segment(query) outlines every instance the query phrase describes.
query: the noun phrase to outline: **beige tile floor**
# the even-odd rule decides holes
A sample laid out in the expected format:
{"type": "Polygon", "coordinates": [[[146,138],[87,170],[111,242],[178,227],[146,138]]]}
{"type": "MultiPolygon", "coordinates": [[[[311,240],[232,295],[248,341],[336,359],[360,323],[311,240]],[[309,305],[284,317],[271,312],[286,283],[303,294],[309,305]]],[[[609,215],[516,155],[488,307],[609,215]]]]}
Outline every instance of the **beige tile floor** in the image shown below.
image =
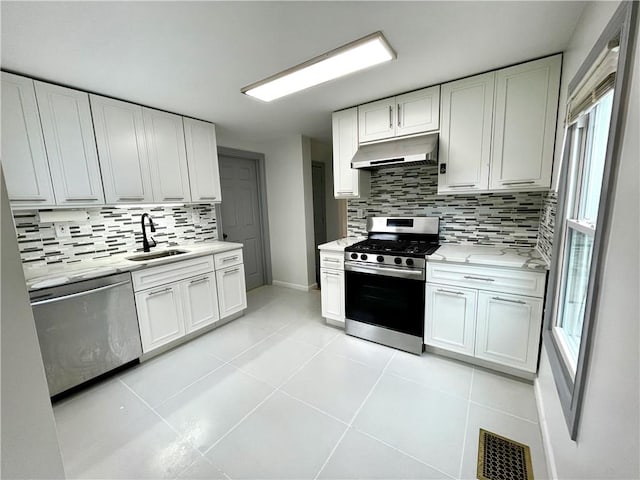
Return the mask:
{"type": "Polygon", "coordinates": [[[419,357],[346,336],[341,330],[325,325],[320,316],[320,294],[316,291],[305,293],[267,285],[249,293],[247,315],[156,358],[57,403],[54,409],[65,467],[69,478],[321,479],[475,479],[479,427],[530,445],[536,480],[547,476],[532,385],[429,354],[419,357]]]}

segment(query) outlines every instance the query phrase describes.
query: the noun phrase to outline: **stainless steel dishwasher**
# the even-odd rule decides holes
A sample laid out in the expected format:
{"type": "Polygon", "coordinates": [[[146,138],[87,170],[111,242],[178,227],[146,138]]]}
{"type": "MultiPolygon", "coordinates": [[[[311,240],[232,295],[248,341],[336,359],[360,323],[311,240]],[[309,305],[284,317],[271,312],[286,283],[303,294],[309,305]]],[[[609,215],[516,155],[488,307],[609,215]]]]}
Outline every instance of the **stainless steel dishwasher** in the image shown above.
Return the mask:
{"type": "Polygon", "coordinates": [[[42,356],[51,397],[120,366],[139,358],[142,352],[134,298],[130,273],[124,273],[72,283],[31,292],[30,297],[42,356]]]}

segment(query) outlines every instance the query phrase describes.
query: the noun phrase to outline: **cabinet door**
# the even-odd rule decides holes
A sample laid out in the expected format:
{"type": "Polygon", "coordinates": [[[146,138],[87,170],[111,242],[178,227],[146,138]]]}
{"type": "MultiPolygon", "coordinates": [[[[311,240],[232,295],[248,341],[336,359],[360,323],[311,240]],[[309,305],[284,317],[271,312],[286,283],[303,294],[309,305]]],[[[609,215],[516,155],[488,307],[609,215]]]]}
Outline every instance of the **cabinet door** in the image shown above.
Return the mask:
{"type": "Polygon", "coordinates": [[[441,94],[442,98],[439,158],[438,193],[455,193],[485,191],[488,187],[492,132],[492,124],[495,72],[489,73],[449,83],[442,86],[441,94]]]}
{"type": "Polygon", "coordinates": [[[358,111],[358,133],[359,143],[363,143],[383,139],[392,138],[395,134],[395,121],[396,117],[395,108],[395,97],[392,97],[363,105],[357,107],[358,111]]]}
{"type": "Polygon", "coordinates": [[[89,102],[89,95],[85,92],[36,81],[35,86],[37,98],[56,200],[57,205],[104,204],[104,195],[89,102]]]}
{"type": "Polygon", "coordinates": [[[344,272],[339,270],[321,269],[321,301],[322,317],[332,319],[341,322],[345,322],[344,277],[344,272]]]}
{"type": "Polygon", "coordinates": [[[216,272],[216,280],[218,295],[218,300],[221,319],[243,310],[247,307],[246,298],[246,289],[244,271],[243,265],[238,265],[220,270],[216,272]]]}
{"type": "Polygon", "coordinates": [[[185,329],[182,306],[180,300],[180,291],[178,283],[142,292],[135,294],[143,352],[146,353],[179,338],[185,336],[185,329]]]}
{"type": "Polygon", "coordinates": [[[468,355],[474,355],[474,348],[476,325],[476,314],[477,290],[454,287],[427,284],[426,289],[425,326],[425,344],[468,355]]]}
{"type": "Polygon", "coordinates": [[[396,120],[395,135],[400,136],[438,130],[439,126],[440,94],[440,86],[435,86],[402,95],[396,97],[396,120]]]}
{"type": "Polygon", "coordinates": [[[153,199],[157,202],[187,202],[191,201],[188,170],[186,156],[184,130],[181,116],[147,108],[143,108],[143,114],[145,133],[152,183],[153,199]]]}
{"type": "Polygon", "coordinates": [[[194,278],[181,282],[181,289],[184,312],[185,327],[186,333],[189,333],[216,322],[219,318],[218,303],[216,287],[216,281],[213,272],[209,274],[194,278]]]}
{"type": "Polygon", "coordinates": [[[187,162],[190,181],[192,201],[197,202],[222,202],[216,138],[215,126],[207,122],[183,117],[186,144],[187,162]]]}
{"type": "Polygon", "coordinates": [[[356,170],[351,168],[351,161],[358,148],[358,107],[353,108],[333,113],[332,118],[334,183],[334,198],[363,198],[367,196],[370,179],[369,171],[356,170]]]}
{"type": "Polygon", "coordinates": [[[90,100],[93,116],[97,146],[102,174],[106,202],[110,204],[121,203],[149,203],[153,202],[150,172],[147,153],[142,112],[142,107],[129,103],[95,95],[90,95],[90,100]]]}
{"type": "Polygon", "coordinates": [[[480,291],[478,299],[478,310],[475,357],[531,372],[536,371],[539,348],[541,323],[542,319],[542,299],[480,291]]]}
{"type": "Polygon", "coordinates": [[[525,190],[539,188],[549,188],[552,168],[560,79],[561,55],[550,57],[501,70],[496,73],[496,93],[490,189],[495,190],[525,190]]]}
{"type": "Polygon", "coordinates": [[[9,198],[13,206],[36,207],[55,205],[54,195],[41,127],[33,81],[24,77],[2,72],[2,84],[1,121],[2,125],[1,156],[9,198]]]}

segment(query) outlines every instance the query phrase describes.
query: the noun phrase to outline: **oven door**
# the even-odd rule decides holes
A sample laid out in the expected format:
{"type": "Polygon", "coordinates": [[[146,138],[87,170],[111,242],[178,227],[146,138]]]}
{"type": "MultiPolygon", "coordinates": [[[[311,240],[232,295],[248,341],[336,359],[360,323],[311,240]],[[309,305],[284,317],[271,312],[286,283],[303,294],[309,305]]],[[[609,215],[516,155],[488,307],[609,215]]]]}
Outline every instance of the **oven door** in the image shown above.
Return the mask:
{"type": "Polygon", "coordinates": [[[345,286],[346,318],[423,338],[424,329],[424,312],[425,288],[424,273],[419,271],[403,272],[398,269],[385,268],[380,270],[385,272],[377,274],[374,268],[353,267],[345,263],[346,282],[345,286]]]}

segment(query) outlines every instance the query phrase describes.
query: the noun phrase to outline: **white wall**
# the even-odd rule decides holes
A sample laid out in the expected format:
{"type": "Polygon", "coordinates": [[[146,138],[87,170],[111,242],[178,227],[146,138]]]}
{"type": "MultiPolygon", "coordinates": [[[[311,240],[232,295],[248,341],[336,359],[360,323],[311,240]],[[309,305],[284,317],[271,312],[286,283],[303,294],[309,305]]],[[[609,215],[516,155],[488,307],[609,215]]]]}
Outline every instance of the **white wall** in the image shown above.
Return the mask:
{"type": "Polygon", "coordinates": [[[58,444],[53,415],[33,317],[27,292],[3,176],[0,174],[1,216],[2,229],[1,236],[1,356],[1,420],[0,477],[9,479],[38,478],[52,479],[65,477],[58,444]]]}
{"type": "MultiPolygon", "coordinates": [[[[640,397],[639,277],[640,265],[639,248],[640,242],[638,209],[640,202],[638,190],[640,150],[639,146],[640,72],[640,44],[636,41],[628,110],[624,130],[623,144],[613,201],[613,210],[601,286],[601,290],[593,337],[593,345],[577,442],[570,439],[557,394],[546,351],[542,352],[539,376],[536,383],[542,410],[542,420],[552,452],[558,479],[640,479],[639,453],[640,397]]],[[[588,4],[568,48],[565,66],[569,80],[588,53],[618,5],[617,3],[598,2],[588,4]]]]}
{"type": "Polygon", "coordinates": [[[326,228],[326,241],[332,241],[342,237],[342,231],[339,212],[342,204],[347,202],[344,200],[336,200],[334,196],[333,187],[333,169],[332,146],[313,140],[311,142],[311,155],[312,161],[321,162],[325,165],[325,194],[326,228]]]}

